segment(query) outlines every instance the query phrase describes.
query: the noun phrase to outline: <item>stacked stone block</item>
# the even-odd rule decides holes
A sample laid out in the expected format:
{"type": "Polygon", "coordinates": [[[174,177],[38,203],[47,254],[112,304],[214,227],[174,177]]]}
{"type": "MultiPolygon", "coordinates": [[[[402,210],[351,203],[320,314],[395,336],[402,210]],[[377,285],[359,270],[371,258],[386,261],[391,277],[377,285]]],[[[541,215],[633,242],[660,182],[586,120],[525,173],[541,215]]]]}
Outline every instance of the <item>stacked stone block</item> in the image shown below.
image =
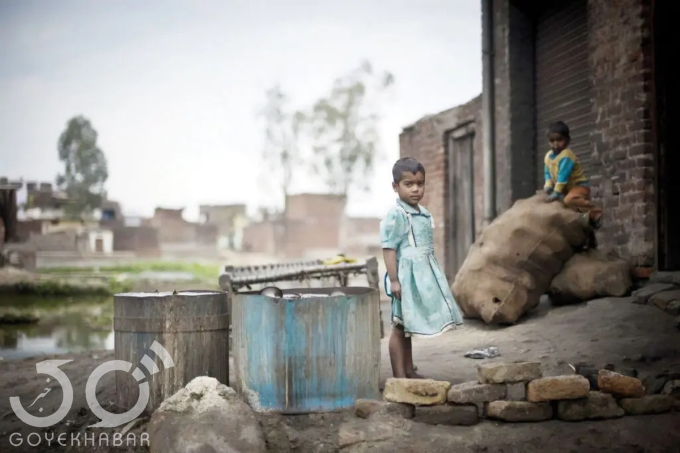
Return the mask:
{"type": "Polygon", "coordinates": [[[419,422],[440,425],[473,425],[485,418],[511,422],[538,422],[557,418],[566,421],[598,420],[616,418],[626,415],[657,414],[680,409],[680,381],[668,381],[659,394],[647,395],[647,390],[639,379],[604,369],[599,370],[595,379],[589,379],[579,374],[552,376],[543,376],[541,364],[536,362],[487,363],[478,367],[478,380],[454,385],[445,381],[388,378],[383,395],[383,401],[362,400],[356,401],[355,412],[358,417],[367,418],[375,414],[393,415],[419,422]]]}

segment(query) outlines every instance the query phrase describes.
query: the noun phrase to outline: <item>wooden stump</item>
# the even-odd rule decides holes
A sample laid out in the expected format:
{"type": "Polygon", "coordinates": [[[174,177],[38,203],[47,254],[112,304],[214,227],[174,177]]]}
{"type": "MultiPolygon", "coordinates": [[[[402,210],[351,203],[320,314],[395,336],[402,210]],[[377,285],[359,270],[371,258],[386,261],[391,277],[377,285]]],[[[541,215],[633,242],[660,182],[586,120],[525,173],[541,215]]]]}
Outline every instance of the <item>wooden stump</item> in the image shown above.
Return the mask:
{"type": "Polygon", "coordinates": [[[117,405],[129,410],[136,404],[139,394],[139,384],[133,374],[137,367],[144,373],[146,379],[142,378],[139,382],[149,381],[150,395],[146,410],[153,411],[167,398],[182,388],[195,377],[204,376],[213,377],[225,385],[229,385],[229,355],[228,348],[229,326],[228,298],[224,291],[183,291],[176,293],[127,293],[114,295],[114,316],[115,358],[133,364],[128,373],[116,372],[116,383],[117,405]]]}

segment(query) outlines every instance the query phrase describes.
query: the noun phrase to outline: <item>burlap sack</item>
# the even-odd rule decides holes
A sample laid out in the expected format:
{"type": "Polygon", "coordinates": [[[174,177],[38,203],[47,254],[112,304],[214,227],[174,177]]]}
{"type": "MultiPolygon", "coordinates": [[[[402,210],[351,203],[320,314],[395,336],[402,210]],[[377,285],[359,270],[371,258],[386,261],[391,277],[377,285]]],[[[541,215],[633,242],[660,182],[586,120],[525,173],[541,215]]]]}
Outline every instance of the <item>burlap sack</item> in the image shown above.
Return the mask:
{"type": "Polygon", "coordinates": [[[630,264],[626,260],[610,258],[602,252],[596,250],[592,250],[585,253],[578,253],[568,260],[562,270],[551,282],[549,293],[551,301],[556,304],[564,304],[584,301],[602,297],[624,297],[633,287],[630,264]]]}
{"type": "Polygon", "coordinates": [[[566,207],[560,202],[546,203],[546,195],[538,194],[531,198],[517,201],[512,207],[487,226],[471,248],[467,257],[457,275],[451,289],[465,316],[469,318],[481,318],[487,323],[514,323],[524,314],[538,305],[540,298],[549,288],[551,280],[561,271],[564,264],[574,254],[574,249],[583,245],[588,238],[589,227],[587,217],[566,207]]]}

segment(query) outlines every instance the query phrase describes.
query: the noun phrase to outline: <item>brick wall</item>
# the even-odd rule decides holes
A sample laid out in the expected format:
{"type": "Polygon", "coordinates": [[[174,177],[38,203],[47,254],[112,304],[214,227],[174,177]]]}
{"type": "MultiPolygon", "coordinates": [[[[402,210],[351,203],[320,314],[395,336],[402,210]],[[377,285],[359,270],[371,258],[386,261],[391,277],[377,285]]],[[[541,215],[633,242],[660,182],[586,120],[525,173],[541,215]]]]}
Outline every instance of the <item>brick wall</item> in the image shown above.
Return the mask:
{"type": "Polygon", "coordinates": [[[653,265],[655,256],[655,224],[656,212],[654,186],[654,146],[652,141],[651,102],[651,79],[652,75],[651,58],[650,9],[639,0],[622,0],[615,3],[589,0],[589,40],[593,87],[594,114],[596,132],[593,137],[593,156],[598,168],[592,177],[594,198],[605,209],[604,228],[599,236],[602,246],[631,259],[636,266],[653,265]]]}
{"type": "MultiPolygon", "coordinates": [[[[604,226],[598,236],[602,249],[616,252],[638,266],[653,265],[655,258],[655,229],[656,207],[654,188],[654,146],[652,142],[651,101],[651,62],[650,9],[647,0],[623,0],[616,2],[588,0],[589,61],[592,85],[595,132],[592,137],[594,170],[591,176],[594,200],[605,209],[604,226]]],[[[510,1],[494,0],[494,45],[496,146],[499,214],[518,199],[530,195],[529,186],[523,185],[529,168],[533,171],[535,125],[534,121],[533,66],[532,9],[539,1],[516,0],[510,1]]]]}
{"type": "Polygon", "coordinates": [[[435,223],[434,242],[436,259],[441,263],[445,263],[445,253],[447,245],[446,230],[446,206],[449,201],[447,166],[447,144],[449,132],[467,123],[471,123],[475,133],[475,151],[474,166],[476,231],[478,235],[482,231],[484,194],[483,171],[481,105],[481,97],[479,96],[465,104],[437,114],[425,117],[403,130],[400,136],[400,157],[412,157],[422,162],[426,172],[426,188],[422,203],[434,216],[435,223]]]}
{"type": "Polygon", "coordinates": [[[149,255],[154,254],[160,251],[160,247],[158,231],[156,228],[148,227],[133,227],[117,226],[112,229],[114,237],[113,247],[114,251],[130,251],[145,255],[149,255]]]}

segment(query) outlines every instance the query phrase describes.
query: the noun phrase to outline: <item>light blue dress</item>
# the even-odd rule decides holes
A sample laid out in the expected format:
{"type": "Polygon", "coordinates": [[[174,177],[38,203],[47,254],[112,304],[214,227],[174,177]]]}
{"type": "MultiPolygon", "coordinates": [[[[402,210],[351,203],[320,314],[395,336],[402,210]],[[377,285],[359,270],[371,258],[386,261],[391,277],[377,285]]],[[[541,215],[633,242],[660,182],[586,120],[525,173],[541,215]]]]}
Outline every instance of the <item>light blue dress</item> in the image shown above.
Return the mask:
{"type": "Polygon", "coordinates": [[[438,264],[434,255],[433,242],[433,222],[431,214],[423,207],[419,206],[420,212],[398,198],[396,205],[387,214],[380,227],[381,248],[394,249],[397,253],[398,278],[401,286],[401,301],[390,295],[389,278],[385,274],[385,287],[387,295],[392,298],[392,316],[393,324],[403,325],[406,336],[423,337],[438,335],[463,323],[461,312],[450,290],[446,276],[438,264]]]}

